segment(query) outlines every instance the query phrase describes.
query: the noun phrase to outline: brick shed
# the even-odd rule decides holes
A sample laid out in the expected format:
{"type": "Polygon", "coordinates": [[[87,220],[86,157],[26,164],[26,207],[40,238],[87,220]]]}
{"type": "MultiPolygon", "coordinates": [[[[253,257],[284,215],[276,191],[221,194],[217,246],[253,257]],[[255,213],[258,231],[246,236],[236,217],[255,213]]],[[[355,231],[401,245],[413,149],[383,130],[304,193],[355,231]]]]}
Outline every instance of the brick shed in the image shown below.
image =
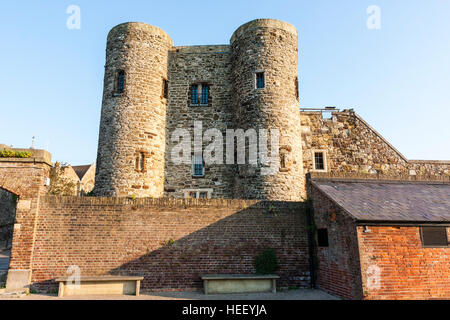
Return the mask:
{"type": "Polygon", "coordinates": [[[317,231],[315,271],[316,275],[316,285],[320,288],[346,299],[450,299],[450,249],[449,245],[450,231],[450,183],[445,181],[411,181],[365,180],[321,177],[309,179],[309,191],[313,202],[315,227],[317,231]]]}

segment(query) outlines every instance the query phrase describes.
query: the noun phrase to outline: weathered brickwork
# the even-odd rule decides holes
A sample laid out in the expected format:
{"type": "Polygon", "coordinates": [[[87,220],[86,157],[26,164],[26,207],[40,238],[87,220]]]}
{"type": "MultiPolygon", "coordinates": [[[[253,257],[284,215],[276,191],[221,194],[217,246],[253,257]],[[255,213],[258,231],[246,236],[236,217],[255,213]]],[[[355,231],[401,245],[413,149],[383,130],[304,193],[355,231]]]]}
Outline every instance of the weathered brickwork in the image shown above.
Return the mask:
{"type": "MultiPolygon", "coordinates": [[[[450,248],[426,248],[422,246],[419,227],[401,227],[369,226],[369,232],[363,232],[363,227],[357,228],[365,299],[450,299],[450,248]],[[379,270],[379,288],[375,278],[375,285],[368,286],[368,277],[377,277],[378,271],[374,274],[374,270],[379,270]]],[[[450,226],[447,231],[450,240],[450,226]]]]}
{"type": "Polygon", "coordinates": [[[14,289],[19,288],[28,284],[31,271],[31,259],[34,247],[35,225],[37,212],[39,205],[39,198],[47,193],[47,189],[45,181],[49,176],[51,165],[51,155],[47,152],[43,150],[27,149],[12,149],[16,151],[27,151],[33,154],[31,158],[15,159],[17,158],[0,158],[0,189],[6,190],[16,195],[19,199],[17,203],[13,232],[12,247],[8,274],[7,289],[14,289]],[[14,287],[9,287],[12,282],[14,287]]]}
{"type": "Polygon", "coordinates": [[[317,274],[316,285],[320,288],[340,297],[347,299],[360,299],[363,297],[362,290],[362,281],[357,238],[356,225],[354,221],[317,189],[309,185],[308,188],[309,194],[313,201],[315,229],[326,228],[328,231],[329,247],[318,247],[316,238],[315,250],[317,274]]]}
{"type": "Polygon", "coordinates": [[[305,214],[302,203],[244,201],[230,200],[137,199],[76,197],[41,197],[37,226],[32,278],[33,288],[45,291],[55,289],[56,283],[51,279],[65,275],[70,264],[80,266],[82,275],[115,274],[144,275],[141,290],[200,290],[202,286],[200,274],[228,273],[245,274],[254,273],[253,258],[264,249],[273,248],[276,252],[279,262],[280,287],[309,286],[308,257],[305,214]]]}
{"type": "MultiPolygon", "coordinates": [[[[315,227],[328,229],[329,247],[317,247],[316,241],[316,258],[317,286],[331,293],[347,299],[450,299],[450,247],[430,248],[423,248],[421,240],[419,226],[402,226],[397,223],[390,226],[378,226],[374,225],[366,226],[357,225],[356,221],[319,190],[308,183],[308,191],[313,200],[315,227]]],[[[446,229],[450,240],[450,227],[446,229]]]]}
{"type": "Polygon", "coordinates": [[[392,146],[360,117],[351,111],[333,112],[331,118],[323,118],[321,112],[301,112],[303,153],[303,162],[305,172],[315,171],[313,165],[314,150],[325,150],[327,171],[334,173],[353,173],[395,175],[450,176],[450,161],[426,161],[408,160],[392,146]]]}

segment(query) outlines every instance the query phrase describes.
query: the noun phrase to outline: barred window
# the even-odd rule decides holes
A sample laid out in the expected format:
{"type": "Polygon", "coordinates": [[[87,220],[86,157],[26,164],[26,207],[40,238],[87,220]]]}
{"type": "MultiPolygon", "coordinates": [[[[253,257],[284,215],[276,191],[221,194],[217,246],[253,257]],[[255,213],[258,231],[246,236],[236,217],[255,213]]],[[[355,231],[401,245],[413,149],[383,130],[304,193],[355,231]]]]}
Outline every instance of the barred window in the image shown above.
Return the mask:
{"type": "Polygon", "coordinates": [[[265,77],[264,72],[256,72],[256,88],[264,88],[265,86],[265,77]]]}
{"type": "Polygon", "coordinates": [[[209,86],[206,84],[202,84],[202,89],[201,104],[207,105],[208,103],[209,86]]]}
{"type": "Polygon", "coordinates": [[[199,177],[204,176],[204,170],[203,159],[202,155],[194,155],[193,160],[193,170],[192,175],[196,177],[199,177]]]}
{"type": "Polygon", "coordinates": [[[192,104],[197,104],[199,103],[198,98],[198,84],[194,84],[193,86],[192,84],[191,95],[191,100],[192,104]]]}
{"type": "Polygon", "coordinates": [[[323,170],[325,169],[324,160],[324,153],[322,152],[315,152],[314,155],[314,166],[316,170],[323,170]]]}

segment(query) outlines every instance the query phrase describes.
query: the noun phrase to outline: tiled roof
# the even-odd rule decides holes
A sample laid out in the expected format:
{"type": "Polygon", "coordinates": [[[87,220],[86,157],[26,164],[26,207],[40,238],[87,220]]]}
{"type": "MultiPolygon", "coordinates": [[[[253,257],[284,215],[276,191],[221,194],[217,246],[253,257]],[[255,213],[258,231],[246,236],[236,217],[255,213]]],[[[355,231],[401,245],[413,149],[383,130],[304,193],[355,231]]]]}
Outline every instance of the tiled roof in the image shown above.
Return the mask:
{"type": "Polygon", "coordinates": [[[80,180],[82,180],[84,176],[89,169],[92,165],[82,165],[80,166],[72,166],[73,169],[78,176],[80,180]]]}
{"type": "Polygon", "coordinates": [[[372,181],[368,182],[320,181],[313,181],[314,184],[331,199],[356,219],[360,221],[380,221],[423,222],[450,222],[450,183],[426,183],[404,182],[380,182],[372,181]]]}

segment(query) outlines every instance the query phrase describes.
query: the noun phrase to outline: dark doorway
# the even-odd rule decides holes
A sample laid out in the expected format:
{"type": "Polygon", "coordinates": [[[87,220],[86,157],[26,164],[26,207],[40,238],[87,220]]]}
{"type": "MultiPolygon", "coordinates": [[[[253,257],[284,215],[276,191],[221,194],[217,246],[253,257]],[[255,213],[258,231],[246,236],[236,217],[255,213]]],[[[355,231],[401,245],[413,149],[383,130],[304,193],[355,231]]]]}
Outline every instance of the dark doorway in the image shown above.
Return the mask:
{"type": "Polygon", "coordinates": [[[18,198],[16,195],[6,190],[0,188],[0,288],[4,287],[5,284],[7,271],[9,267],[10,254],[12,243],[13,232],[15,220],[16,212],[16,206],[18,198]]]}

